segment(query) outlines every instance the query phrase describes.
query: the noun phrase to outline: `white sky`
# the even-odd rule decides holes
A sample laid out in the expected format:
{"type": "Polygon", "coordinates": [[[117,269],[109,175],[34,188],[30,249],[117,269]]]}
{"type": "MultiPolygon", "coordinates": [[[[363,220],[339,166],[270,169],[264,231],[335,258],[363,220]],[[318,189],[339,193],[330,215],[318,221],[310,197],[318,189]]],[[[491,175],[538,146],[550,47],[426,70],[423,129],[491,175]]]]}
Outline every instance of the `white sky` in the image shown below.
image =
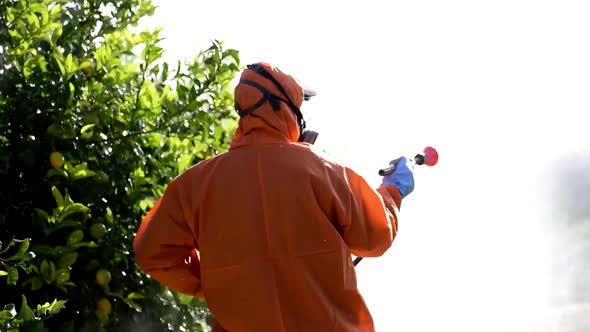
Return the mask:
{"type": "Polygon", "coordinates": [[[377,331],[481,331],[556,331],[557,318],[545,308],[548,294],[548,261],[550,236],[540,223],[546,210],[542,207],[543,173],[554,158],[590,147],[586,118],[590,103],[590,3],[586,1],[506,0],[484,1],[310,1],[218,1],[155,0],[160,7],[149,22],[162,27],[167,59],[188,58],[210,45],[209,39],[223,40],[225,47],[239,49],[243,65],[259,61],[271,62],[316,90],[319,95],[302,107],[310,129],[321,132],[317,143],[376,185],[380,184],[376,170],[400,155],[412,156],[430,144],[439,150],[440,160],[436,168],[419,167],[416,171],[416,189],[403,203],[399,235],[390,251],[380,258],[366,259],[357,267],[359,286],[373,314],[377,331]]]}

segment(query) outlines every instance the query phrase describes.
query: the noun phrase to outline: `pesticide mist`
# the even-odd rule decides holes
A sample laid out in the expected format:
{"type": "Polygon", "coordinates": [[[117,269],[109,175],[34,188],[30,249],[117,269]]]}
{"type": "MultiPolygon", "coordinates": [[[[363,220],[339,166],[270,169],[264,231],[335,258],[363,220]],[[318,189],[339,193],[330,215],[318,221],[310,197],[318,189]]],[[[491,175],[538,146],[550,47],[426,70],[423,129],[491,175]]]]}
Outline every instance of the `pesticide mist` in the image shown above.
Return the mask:
{"type": "Polygon", "coordinates": [[[547,229],[551,234],[547,236],[551,247],[551,281],[549,294],[549,300],[553,313],[553,330],[561,332],[577,332],[590,331],[590,171],[590,151],[577,152],[560,159],[547,174],[553,174],[553,182],[547,198],[550,209],[547,215],[547,229]]]}

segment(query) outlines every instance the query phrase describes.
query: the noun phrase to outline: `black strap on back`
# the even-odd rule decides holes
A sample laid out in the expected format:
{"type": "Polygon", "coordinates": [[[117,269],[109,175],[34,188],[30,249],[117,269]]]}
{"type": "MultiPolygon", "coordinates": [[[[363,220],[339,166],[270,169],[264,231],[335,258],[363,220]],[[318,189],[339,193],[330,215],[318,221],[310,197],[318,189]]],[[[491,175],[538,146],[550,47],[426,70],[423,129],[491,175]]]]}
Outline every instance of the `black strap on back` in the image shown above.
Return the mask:
{"type": "Polygon", "coordinates": [[[253,86],[260,90],[263,94],[263,96],[260,100],[250,107],[242,111],[236,102],[235,106],[236,110],[240,116],[242,116],[250,113],[260,106],[268,100],[275,111],[279,110],[279,101],[285,102],[292,110],[296,114],[299,124],[301,133],[303,133],[306,125],[301,112],[290,99],[288,95],[280,83],[261,66],[258,64],[252,64],[247,66],[247,68],[254,71],[265,78],[271,81],[277,88],[285,98],[280,97],[272,94],[265,88],[261,85],[253,81],[247,80],[240,80],[241,83],[253,86]]]}

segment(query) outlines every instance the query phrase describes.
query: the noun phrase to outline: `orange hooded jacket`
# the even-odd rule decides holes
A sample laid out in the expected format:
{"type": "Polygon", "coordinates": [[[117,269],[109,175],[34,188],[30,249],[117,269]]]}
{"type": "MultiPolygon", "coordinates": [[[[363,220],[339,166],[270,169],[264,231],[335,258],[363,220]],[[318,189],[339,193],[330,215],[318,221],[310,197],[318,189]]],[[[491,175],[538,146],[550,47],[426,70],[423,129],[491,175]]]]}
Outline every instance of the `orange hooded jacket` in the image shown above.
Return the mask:
{"type": "MultiPolygon", "coordinates": [[[[229,151],[197,164],[173,180],[168,186],[164,194],[143,220],[134,242],[136,262],[151,277],[179,292],[205,298],[210,310],[217,321],[214,326],[233,332],[350,331],[374,331],[372,318],[358,289],[351,254],[365,257],[382,255],[391,245],[397,230],[397,219],[401,198],[395,187],[383,185],[375,191],[355,172],[328,159],[308,144],[297,142],[300,130],[296,117],[284,101],[276,112],[267,101],[251,113],[241,118],[229,151]]],[[[303,100],[303,89],[297,80],[265,62],[263,67],[281,84],[295,106],[300,107],[303,100]]],[[[260,90],[251,85],[237,84],[234,101],[244,109],[256,104],[262,97],[260,90]]],[[[257,82],[275,96],[282,95],[273,83],[251,70],[245,69],[240,79],[257,82]]]]}

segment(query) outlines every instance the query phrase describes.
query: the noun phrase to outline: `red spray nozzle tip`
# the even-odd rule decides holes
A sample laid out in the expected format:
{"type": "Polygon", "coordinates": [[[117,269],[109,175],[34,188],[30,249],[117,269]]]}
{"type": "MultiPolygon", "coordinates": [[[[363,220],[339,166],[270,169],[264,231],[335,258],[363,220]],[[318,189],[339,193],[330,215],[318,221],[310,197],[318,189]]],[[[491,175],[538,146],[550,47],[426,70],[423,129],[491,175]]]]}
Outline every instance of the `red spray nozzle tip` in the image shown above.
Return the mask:
{"type": "Polygon", "coordinates": [[[426,147],[423,151],[424,160],[424,164],[428,166],[433,166],[437,164],[438,160],[438,152],[432,147],[426,147]]]}

